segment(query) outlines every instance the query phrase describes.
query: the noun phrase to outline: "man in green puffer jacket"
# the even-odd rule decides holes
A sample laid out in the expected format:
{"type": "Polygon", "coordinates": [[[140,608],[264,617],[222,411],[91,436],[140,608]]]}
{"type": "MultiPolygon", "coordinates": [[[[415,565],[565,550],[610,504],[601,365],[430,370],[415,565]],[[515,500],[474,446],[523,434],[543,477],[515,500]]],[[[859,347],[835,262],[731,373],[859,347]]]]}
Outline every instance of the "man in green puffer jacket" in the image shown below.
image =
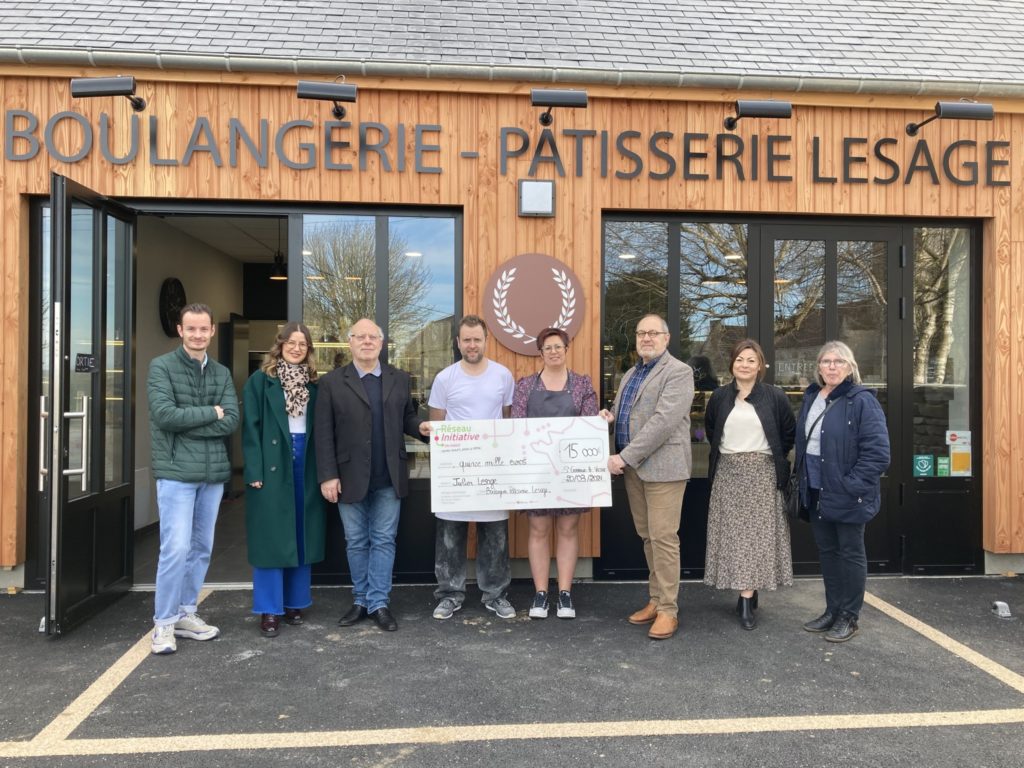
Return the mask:
{"type": "Polygon", "coordinates": [[[154,626],[151,642],[152,654],[168,654],[176,651],[176,636],[205,641],[218,637],[219,629],[204,622],[196,613],[199,592],[204,581],[210,559],[219,504],[231,472],[225,440],[237,427],[240,418],[237,396],[229,369],[208,357],[207,350],[216,330],[211,309],[202,303],[184,306],[177,329],[183,346],[152,360],[147,381],[152,449],[152,465],[157,487],[157,500],[160,519],[160,551],[156,579],[154,626]]]}

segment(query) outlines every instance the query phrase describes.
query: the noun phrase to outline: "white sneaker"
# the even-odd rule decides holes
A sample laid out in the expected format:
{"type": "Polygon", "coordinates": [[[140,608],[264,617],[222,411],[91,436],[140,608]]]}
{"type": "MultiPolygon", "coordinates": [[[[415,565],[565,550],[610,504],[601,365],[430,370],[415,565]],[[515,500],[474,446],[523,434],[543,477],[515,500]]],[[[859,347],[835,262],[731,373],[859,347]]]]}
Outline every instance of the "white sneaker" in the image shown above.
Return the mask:
{"type": "Polygon", "coordinates": [[[173,636],[195,640],[204,641],[214,639],[219,635],[219,628],[208,624],[204,621],[195,613],[190,613],[177,621],[173,626],[173,636]]]}
{"type": "Polygon", "coordinates": [[[164,655],[174,653],[176,649],[175,629],[173,624],[167,624],[165,625],[155,626],[151,638],[151,654],[164,655]]]}
{"type": "Polygon", "coordinates": [[[570,591],[562,590],[559,593],[557,607],[557,614],[558,618],[567,619],[572,619],[576,617],[576,612],[572,600],[570,591]]]}
{"type": "Polygon", "coordinates": [[[547,618],[549,611],[547,596],[547,591],[538,591],[529,610],[529,617],[532,619],[542,619],[547,618]]]}

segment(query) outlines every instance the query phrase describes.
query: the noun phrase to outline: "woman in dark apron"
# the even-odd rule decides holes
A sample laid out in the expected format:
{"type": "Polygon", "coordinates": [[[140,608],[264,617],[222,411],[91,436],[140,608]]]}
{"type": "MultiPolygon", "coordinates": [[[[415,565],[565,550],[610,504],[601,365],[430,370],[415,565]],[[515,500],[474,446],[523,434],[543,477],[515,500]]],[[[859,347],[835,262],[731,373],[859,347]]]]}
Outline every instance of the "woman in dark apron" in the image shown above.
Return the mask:
{"type": "MultiPolygon", "coordinates": [[[[544,367],[540,372],[521,378],[516,385],[511,411],[512,418],[526,418],[594,416],[598,413],[596,393],[589,376],[570,371],[566,364],[569,339],[565,331],[558,328],[546,328],[538,334],[536,345],[541,352],[544,367]]],[[[529,614],[531,618],[545,619],[549,612],[548,589],[550,566],[550,535],[553,524],[556,531],[556,557],[558,584],[557,617],[568,619],[575,617],[571,588],[579,550],[578,525],[583,508],[562,509],[527,509],[529,524],[528,554],[536,592],[529,614]]]]}

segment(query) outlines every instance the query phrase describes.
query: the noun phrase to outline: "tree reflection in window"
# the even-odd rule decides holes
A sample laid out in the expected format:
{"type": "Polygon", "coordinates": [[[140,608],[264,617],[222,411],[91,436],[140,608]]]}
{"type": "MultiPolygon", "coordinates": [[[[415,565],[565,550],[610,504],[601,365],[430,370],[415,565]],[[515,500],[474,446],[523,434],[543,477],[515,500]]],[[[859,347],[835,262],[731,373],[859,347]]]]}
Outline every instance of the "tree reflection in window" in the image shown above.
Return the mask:
{"type": "MultiPolygon", "coordinates": [[[[970,231],[964,228],[915,228],[914,239],[914,278],[913,417],[913,453],[949,457],[955,475],[958,464],[945,438],[948,431],[969,430],[971,422],[970,273],[970,231]]],[[[969,474],[970,461],[965,463],[969,474]]]]}
{"type": "Polygon", "coordinates": [[[857,240],[842,240],[837,242],[837,296],[838,338],[851,346],[864,384],[873,388],[885,408],[887,403],[888,355],[886,327],[888,302],[887,298],[888,246],[887,241],[857,240]]]}
{"type": "Polygon", "coordinates": [[[734,341],[747,336],[747,268],[748,226],[742,224],[699,222],[674,222],[608,221],[605,226],[605,279],[602,386],[603,401],[612,404],[622,376],[635,361],[635,328],[638,319],[647,312],[667,316],[670,301],[678,304],[678,325],[672,329],[672,351],[690,364],[694,371],[695,395],[691,412],[691,433],[693,444],[693,477],[707,476],[707,447],[702,418],[707,398],[715,387],[730,378],[729,352],[734,341]],[[678,284],[668,284],[670,238],[677,238],[680,259],[678,284]]]}
{"type": "MultiPolygon", "coordinates": [[[[304,222],[304,287],[303,304],[305,321],[318,340],[318,369],[327,370],[351,360],[346,335],[350,325],[361,317],[374,318],[377,298],[376,269],[377,265],[375,219],[371,217],[349,216],[307,216],[304,222]]],[[[387,249],[387,263],[390,298],[388,324],[390,334],[399,331],[407,338],[410,329],[422,327],[431,313],[421,302],[428,289],[431,274],[421,263],[404,257],[407,245],[401,237],[392,237],[387,249]]]]}
{"type": "Polygon", "coordinates": [[[775,383],[791,392],[801,392],[813,378],[816,353],[824,340],[825,241],[819,240],[786,239],[774,242],[774,311],[775,383]]]}
{"type": "Polygon", "coordinates": [[[914,318],[915,336],[914,359],[914,384],[945,384],[948,378],[959,379],[959,383],[966,383],[967,367],[962,365],[956,377],[950,359],[956,357],[955,351],[966,352],[968,325],[966,319],[969,278],[968,262],[969,246],[969,231],[965,229],[935,228],[919,228],[915,230],[914,275],[914,318]]]}
{"type": "Polygon", "coordinates": [[[635,330],[638,319],[646,313],[666,314],[667,302],[668,228],[665,222],[611,221],[605,225],[605,278],[602,383],[603,398],[607,405],[613,402],[621,377],[635,361],[635,330]]]}
{"type": "MultiPolygon", "coordinates": [[[[374,318],[381,301],[387,303],[384,325],[387,361],[411,375],[411,398],[423,417],[428,415],[429,390],[437,373],[455,360],[452,339],[457,304],[456,265],[456,218],[449,216],[380,216],[341,215],[305,215],[303,222],[303,317],[316,339],[317,367],[323,373],[352,360],[347,335],[349,327],[361,317],[374,318]],[[378,284],[378,271],[387,270],[387,286],[378,284]],[[386,243],[378,239],[378,233],[385,233],[386,243]]],[[[429,460],[426,446],[409,436],[405,437],[411,478],[429,478],[429,460]]]]}
{"type": "Polygon", "coordinates": [[[711,390],[731,378],[729,354],[734,343],[747,336],[747,268],[748,226],[743,224],[719,223],[682,223],[680,227],[680,317],[678,333],[680,356],[694,368],[695,388],[698,392],[711,390]]]}

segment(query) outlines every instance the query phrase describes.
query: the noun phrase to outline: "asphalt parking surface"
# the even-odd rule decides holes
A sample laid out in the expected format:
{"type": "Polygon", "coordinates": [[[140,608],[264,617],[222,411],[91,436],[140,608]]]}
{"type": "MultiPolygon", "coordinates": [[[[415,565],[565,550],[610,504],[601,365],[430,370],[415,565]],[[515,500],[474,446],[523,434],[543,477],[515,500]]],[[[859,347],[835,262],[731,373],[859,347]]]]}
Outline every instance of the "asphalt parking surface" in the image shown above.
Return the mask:
{"type": "Polygon", "coordinates": [[[210,643],[179,640],[178,653],[158,658],[147,654],[152,594],[133,592],[84,626],[54,641],[37,633],[43,597],[29,594],[0,597],[3,706],[0,710],[0,766],[64,766],[249,765],[253,764],[387,766],[531,765],[780,766],[1018,766],[1024,763],[1024,581],[1017,577],[871,578],[859,635],[846,644],[829,644],[799,627],[823,609],[820,579],[799,580],[794,587],[761,595],[757,630],[741,631],[735,616],[735,594],[683,582],[679,635],[659,643],[624,618],[646,601],[645,584],[582,583],[574,588],[578,619],[527,619],[530,585],[514,583],[511,595],[520,616],[505,621],[484,610],[472,585],[463,610],[447,621],[433,620],[431,587],[397,587],[391,603],[400,631],[386,634],[369,621],[347,629],[335,623],[350,601],[348,589],[319,588],[304,626],[283,626],[279,638],[261,638],[247,591],[212,591],[199,611],[223,633],[210,643]],[[989,610],[994,599],[1007,602],[1015,618],[999,619],[989,610]]]}

